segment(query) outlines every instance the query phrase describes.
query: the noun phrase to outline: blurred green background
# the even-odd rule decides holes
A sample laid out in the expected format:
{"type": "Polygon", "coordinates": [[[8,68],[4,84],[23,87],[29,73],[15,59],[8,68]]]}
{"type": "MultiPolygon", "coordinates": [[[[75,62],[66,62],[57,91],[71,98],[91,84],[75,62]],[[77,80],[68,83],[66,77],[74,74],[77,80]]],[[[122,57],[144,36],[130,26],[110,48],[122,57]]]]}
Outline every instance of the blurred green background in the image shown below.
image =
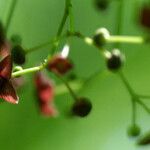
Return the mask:
{"type": "MultiPolygon", "coordinates": [[[[0,148],[4,150],[82,150],[138,150],[149,149],[150,147],[139,147],[135,144],[136,139],[131,139],[127,136],[126,131],[127,127],[130,125],[131,115],[131,108],[130,97],[126,89],[119,78],[115,74],[107,73],[104,61],[97,50],[84,44],[81,40],[72,37],[71,42],[71,51],[70,58],[74,61],[76,74],[82,78],[87,78],[100,69],[99,75],[95,76],[88,82],[87,86],[82,89],[79,94],[90,98],[93,104],[93,108],[92,112],[88,117],[83,119],[77,118],[70,118],[67,114],[73,101],[69,95],[65,94],[60,96],[56,96],[55,102],[60,114],[58,118],[52,118],[48,119],[39,115],[35,102],[34,91],[34,87],[32,83],[32,75],[26,75],[26,85],[19,91],[20,101],[19,105],[13,105],[6,103],[1,103],[0,108],[0,148]]],[[[18,1],[8,34],[9,38],[13,33],[17,33],[21,35],[23,39],[23,45],[26,49],[48,40],[55,36],[58,27],[64,10],[64,0],[18,0],[18,1]]],[[[112,0],[108,10],[105,12],[99,12],[95,10],[92,0],[73,0],[73,11],[75,19],[75,29],[81,31],[83,34],[91,36],[98,27],[107,27],[112,34],[116,34],[117,20],[117,14],[118,4],[117,0],[112,0]]],[[[121,49],[126,55],[126,63],[124,67],[124,72],[133,88],[139,93],[144,94],[150,94],[150,56],[149,45],[127,45],[122,44],[121,49]]],[[[122,34],[129,35],[143,35],[145,31],[137,25],[134,0],[124,0],[124,5],[123,26],[122,34]]],[[[27,64],[23,67],[30,67],[36,65],[45,58],[50,48],[46,47],[41,50],[32,53],[28,55],[27,64]]],[[[138,107],[138,123],[142,129],[142,133],[150,130],[150,116],[140,107],[138,107]]],[[[0,0],[0,16],[4,23],[12,0],[0,0]]],[[[112,49],[112,44],[108,47],[112,49]]]]}

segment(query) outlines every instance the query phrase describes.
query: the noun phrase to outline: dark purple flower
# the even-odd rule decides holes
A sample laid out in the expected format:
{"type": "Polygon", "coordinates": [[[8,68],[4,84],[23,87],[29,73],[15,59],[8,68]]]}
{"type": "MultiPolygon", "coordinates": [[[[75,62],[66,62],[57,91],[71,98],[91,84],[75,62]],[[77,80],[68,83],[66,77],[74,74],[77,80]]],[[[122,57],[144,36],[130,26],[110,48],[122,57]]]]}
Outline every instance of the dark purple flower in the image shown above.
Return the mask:
{"type": "Polygon", "coordinates": [[[39,72],[37,74],[36,72],[35,78],[36,94],[37,92],[38,101],[41,113],[45,116],[56,116],[57,112],[56,108],[55,108],[53,100],[54,100],[54,87],[52,81],[47,78],[43,73],[39,72]]]}
{"type": "Polygon", "coordinates": [[[54,56],[49,62],[48,65],[48,70],[49,70],[57,74],[64,75],[65,74],[72,69],[73,66],[69,59],[66,58],[61,56],[62,55],[58,55],[54,56]]]}
{"type": "Polygon", "coordinates": [[[0,91],[0,98],[1,98],[10,103],[17,104],[18,104],[19,99],[13,86],[10,79],[11,79],[12,67],[12,63],[11,56],[9,55],[5,57],[0,63],[0,88],[1,86],[0,91]]]}

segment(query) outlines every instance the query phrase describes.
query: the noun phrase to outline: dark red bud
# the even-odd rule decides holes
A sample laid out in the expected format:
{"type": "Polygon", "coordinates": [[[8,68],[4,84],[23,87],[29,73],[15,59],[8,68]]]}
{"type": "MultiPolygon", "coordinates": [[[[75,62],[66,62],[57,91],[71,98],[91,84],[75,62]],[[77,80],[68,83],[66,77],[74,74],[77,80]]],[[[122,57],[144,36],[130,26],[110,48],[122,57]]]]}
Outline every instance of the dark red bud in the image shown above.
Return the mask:
{"type": "Polygon", "coordinates": [[[49,62],[47,67],[48,69],[49,70],[57,74],[64,75],[65,74],[72,69],[73,65],[72,64],[68,59],[58,55],[56,56],[54,56],[49,62]]]}
{"type": "Polygon", "coordinates": [[[145,5],[145,7],[144,5],[141,11],[140,20],[141,25],[147,28],[150,28],[150,18],[149,20],[150,16],[150,6],[145,5]]]}

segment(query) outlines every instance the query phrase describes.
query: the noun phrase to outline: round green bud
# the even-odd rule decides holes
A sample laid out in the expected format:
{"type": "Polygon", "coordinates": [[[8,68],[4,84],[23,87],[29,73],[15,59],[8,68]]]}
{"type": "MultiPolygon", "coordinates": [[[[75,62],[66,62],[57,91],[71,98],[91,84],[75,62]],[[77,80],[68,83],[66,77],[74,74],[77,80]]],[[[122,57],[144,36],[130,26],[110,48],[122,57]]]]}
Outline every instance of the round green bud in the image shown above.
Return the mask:
{"type": "Polygon", "coordinates": [[[135,137],[139,135],[140,135],[140,127],[137,125],[131,125],[128,129],[127,131],[129,136],[131,137],[135,137]]]}
{"type": "Polygon", "coordinates": [[[11,52],[12,54],[13,62],[19,65],[23,65],[25,63],[26,59],[25,54],[26,56],[25,50],[19,45],[17,45],[13,47],[11,52]]]}

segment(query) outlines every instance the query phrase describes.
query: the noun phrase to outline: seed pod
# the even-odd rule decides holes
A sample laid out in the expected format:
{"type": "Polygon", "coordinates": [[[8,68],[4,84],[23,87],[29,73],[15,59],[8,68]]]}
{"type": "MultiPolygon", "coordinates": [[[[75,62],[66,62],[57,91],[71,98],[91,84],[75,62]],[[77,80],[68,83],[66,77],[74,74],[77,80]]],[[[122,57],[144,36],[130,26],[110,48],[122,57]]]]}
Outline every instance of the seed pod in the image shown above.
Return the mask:
{"type": "Polygon", "coordinates": [[[14,63],[18,64],[19,65],[23,65],[25,63],[26,59],[25,54],[26,54],[24,49],[19,45],[17,45],[13,47],[11,53],[12,51],[12,56],[14,63]]]}
{"type": "Polygon", "coordinates": [[[107,68],[112,71],[116,71],[120,69],[122,66],[125,58],[123,54],[121,54],[121,53],[118,49],[114,49],[110,54],[111,55],[108,55],[107,59],[106,57],[107,68]]]}
{"type": "Polygon", "coordinates": [[[136,125],[131,125],[128,129],[128,135],[131,137],[135,137],[139,135],[140,133],[140,127],[136,125]]]}
{"type": "Polygon", "coordinates": [[[100,48],[104,46],[106,44],[107,40],[107,37],[108,39],[110,35],[108,30],[104,28],[101,28],[97,30],[93,38],[93,41],[95,45],[96,46],[100,48]]]}
{"type": "Polygon", "coordinates": [[[109,5],[109,0],[94,0],[95,5],[97,9],[98,10],[103,11],[107,9],[109,5]]]}
{"type": "Polygon", "coordinates": [[[84,98],[78,98],[74,104],[73,103],[72,112],[73,114],[80,117],[85,117],[91,112],[92,106],[91,102],[86,98],[82,97],[84,98]]]}

